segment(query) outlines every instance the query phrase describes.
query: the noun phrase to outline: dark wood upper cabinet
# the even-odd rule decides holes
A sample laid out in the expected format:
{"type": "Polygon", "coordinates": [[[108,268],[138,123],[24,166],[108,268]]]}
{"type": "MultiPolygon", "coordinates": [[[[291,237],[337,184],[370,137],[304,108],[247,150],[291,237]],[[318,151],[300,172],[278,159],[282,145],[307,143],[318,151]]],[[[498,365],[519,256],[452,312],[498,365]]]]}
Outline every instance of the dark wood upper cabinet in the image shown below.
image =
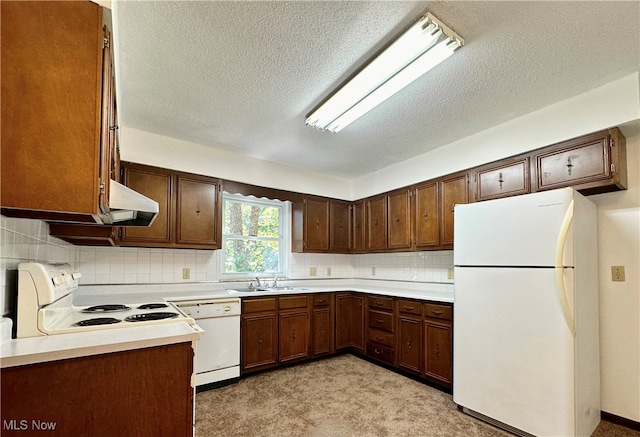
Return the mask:
{"type": "Polygon", "coordinates": [[[469,203],[468,186],[468,177],[466,172],[464,173],[458,173],[444,178],[440,180],[439,184],[441,224],[441,246],[452,248],[454,241],[454,206],[457,204],[464,204],[469,203]]]}
{"type": "Polygon", "coordinates": [[[372,251],[385,250],[387,247],[387,195],[382,195],[371,198],[366,201],[366,217],[367,229],[366,233],[367,239],[367,250],[372,251]]]}
{"type": "Polygon", "coordinates": [[[195,175],[191,175],[160,168],[122,162],[123,184],[159,203],[159,213],[150,227],[127,227],[121,228],[120,244],[124,246],[154,247],[197,248],[217,249],[221,245],[221,217],[220,184],[216,179],[195,175]]]}
{"type": "Polygon", "coordinates": [[[218,182],[206,181],[179,176],[177,176],[177,227],[176,244],[189,244],[217,246],[220,244],[218,231],[220,215],[217,210],[219,203],[219,186],[218,182]]]}
{"type": "Polygon", "coordinates": [[[406,249],[411,247],[412,243],[411,214],[412,191],[408,189],[402,189],[388,194],[388,217],[387,221],[388,231],[388,249],[406,249]]]}
{"type": "Polygon", "coordinates": [[[539,191],[560,188],[570,186],[584,194],[595,194],[615,190],[626,189],[627,183],[626,160],[626,140],[617,127],[557,144],[543,149],[537,153],[533,153],[532,164],[532,172],[535,176],[534,181],[535,190],[539,191]]]}
{"type": "Polygon", "coordinates": [[[330,251],[340,253],[349,253],[351,250],[351,207],[349,202],[337,200],[330,200],[330,230],[329,234],[330,238],[330,251]]]}
{"type": "Polygon", "coordinates": [[[414,237],[415,241],[415,247],[418,249],[427,249],[439,246],[440,240],[440,220],[438,202],[439,201],[438,190],[439,184],[434,181],[416,186],[414,198],[415,202],[414,227],[415,233],[414,237]]]}
{"type": "Polygon", "coordinates": [[[102,8],[91,2],[62,1],[58,2],[3,2],[1,18],[2,36],[1,56],[2,70],[1,97],[1,188],[0,199],[3,215],[56,221],[100,223],[99,214],[107,211],[110,170],[114,135],[111,131],[115,123],[113,80],[109,30],[104,26],[102,8]]]}
{"type": "Polygon", "coordinates": [[[366,251],[366,217],[365,219],[366,208],[365,201],[361,200],[353,203],[352,210],[353,237],[352,248],[352,253],[361,253],[366,251]]]}
{"type": "Polygon", "coordinates": [[[475,201],[482,201],[518,195],[526,194],[531,192],[530,181],[530,170],[529,156],[505,160],[474,169],[473,174],[473,180],[475,191],[475,201]]]}
{"type": "Polygon", "coordinates": [[[304,200],[304,251],[316,251],[325,252],[329,250],[329,229],[330,207],[330,200],[327,198],[323,198],[311,196],[306,196],[304,200]]]}

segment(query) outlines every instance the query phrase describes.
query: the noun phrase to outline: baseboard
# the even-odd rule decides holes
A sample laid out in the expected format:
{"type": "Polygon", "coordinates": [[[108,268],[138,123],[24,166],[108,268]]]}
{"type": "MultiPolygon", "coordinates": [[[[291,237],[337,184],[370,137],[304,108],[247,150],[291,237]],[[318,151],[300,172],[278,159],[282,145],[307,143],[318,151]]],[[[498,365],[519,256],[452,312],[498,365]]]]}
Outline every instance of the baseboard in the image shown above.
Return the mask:
{"type": "Polygon", "coordinates": [[[640,422],[638,422],[619,416],[603,411],[601,411],[601,419],[617,424],[636,431],[640,431],[640,422]]]}

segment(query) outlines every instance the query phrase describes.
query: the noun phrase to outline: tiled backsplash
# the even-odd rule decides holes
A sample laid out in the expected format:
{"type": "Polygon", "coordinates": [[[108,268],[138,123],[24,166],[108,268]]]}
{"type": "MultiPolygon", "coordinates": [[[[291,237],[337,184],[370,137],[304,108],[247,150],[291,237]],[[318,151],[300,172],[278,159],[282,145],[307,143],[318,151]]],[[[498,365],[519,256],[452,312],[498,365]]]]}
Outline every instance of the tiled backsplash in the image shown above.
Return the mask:
{"type": "MultiPolygon", "coordinates": [[[[221,259],[221,250],[158,249],[111,247],[88,247],[74,246],[50,236],[48,224],[39,220],[17,219],[0,216],[0,256],[3,274],[0,283],[3,298],[0,309],[5,315],[10,309],[11,290],[15,290],[15,270],[19,262],[33,261],[44,262],[68,262],[82,273],[81,284],[142,284],[220,281],[221,259]],[[184,268],[189,268],[189,279],[182,278],[184,268]]],[[[351,278],[452,283],[453,279],[448,279],[448,269],[453,269],[453,251],[439,251],[435,252],[416,252],[351,255],[341,254],[291,254],[289,277],[293,279],[351,278]]]]}
{"type": "Polygon", "coordinates": [[[11,218],[0,215],[0,260],[2,271],[2,275],[0,279],[0,289],[2,296],[0,303],[0,314],[5,314],[11,311],[11,307],[16,303],[11,301],[16,293],[9,290],[15,290],[16,284],[16,270],[19,262],[63,262],[75,265],[78,251],[77,247],[56,238],[49,236],[49,228],[47,223],[37,220],[11,218]]]}

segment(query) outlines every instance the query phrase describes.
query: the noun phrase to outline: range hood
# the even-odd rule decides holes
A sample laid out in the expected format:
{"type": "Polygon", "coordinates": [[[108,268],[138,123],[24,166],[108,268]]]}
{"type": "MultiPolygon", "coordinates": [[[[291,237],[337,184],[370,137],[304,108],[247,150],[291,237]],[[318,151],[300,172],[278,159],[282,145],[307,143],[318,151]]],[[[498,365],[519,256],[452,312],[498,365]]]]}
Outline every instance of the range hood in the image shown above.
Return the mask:
{"type": "Polygon", "coordinates": [[[104,224],[111,224],[121,226],[149,226],[153,223],[159,211],[159,206],[157,202],[119,183],[114,180],[110,180],[109,195],[109,212],[100,216],[104,224]]]}

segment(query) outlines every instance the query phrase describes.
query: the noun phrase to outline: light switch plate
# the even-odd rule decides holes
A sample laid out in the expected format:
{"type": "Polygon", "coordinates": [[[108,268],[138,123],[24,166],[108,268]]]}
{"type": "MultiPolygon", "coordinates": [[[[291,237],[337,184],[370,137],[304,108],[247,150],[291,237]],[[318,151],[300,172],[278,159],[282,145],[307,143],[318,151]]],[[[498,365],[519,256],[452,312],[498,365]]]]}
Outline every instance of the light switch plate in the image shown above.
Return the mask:
{"type": "Polygon", "coordinates": [[[327,270],[327,276],[331,276],[332,272],[332,268],[330,267],[328,267],[327,270]]]}
{"type": "Polygon", "coordinates": [[[454,272],[453,268],[448,268],[447,271],[447,278],[450,279],[454,279],[454,272]]]}
{"type": "Polygon", "coordinates": [[[182,277],[184,279],[190,279],[190,268],[183,268],[182,277]]]}
{"type": "Polygon", "coordinates": [[[623,266],[613,266],[611,267],[612,277],[612,281],[620,282],[624,282],[625,280],[625,267],[623,266]]]}
{"type": "Polygon", "coordinates": [[[309,276],[316,276],[317,274],[317,268],[315,267],[310,267],[309,274],[309,276]]]}
{"type": "Polygon", "coordinates": [[[374,276],[376,275],[376,267],[371,267],[371,275],[374,276]]]}

